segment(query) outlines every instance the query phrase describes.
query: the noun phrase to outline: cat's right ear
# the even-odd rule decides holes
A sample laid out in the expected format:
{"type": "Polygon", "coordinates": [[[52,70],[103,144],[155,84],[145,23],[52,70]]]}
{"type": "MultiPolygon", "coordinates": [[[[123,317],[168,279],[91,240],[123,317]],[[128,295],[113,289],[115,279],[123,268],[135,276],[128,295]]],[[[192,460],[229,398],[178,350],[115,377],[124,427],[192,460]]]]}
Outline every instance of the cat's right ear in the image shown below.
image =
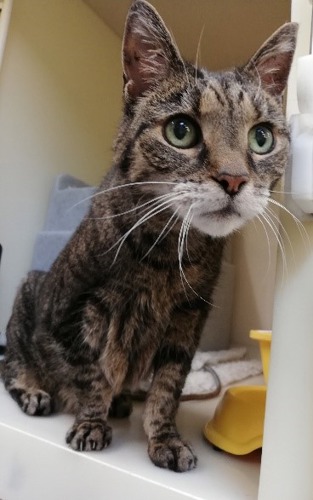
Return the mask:
{"type": "Polygon", "coordinates": [[[275,32],[261,47],[246,65],[245,70],[254,76],[265,90],[276,97],[280,97],[286,86],[295,50],[298,27],[297,23],[289,22],[284,25],[275,32]]]}
{"type": "Polygon", "coordinates": [[[154,8],[149,4],[143,0],[135,0],[129,10],[124,31],[123,50],[124,90],[125,96],[130,96],[136,98],[140,96],[147,91],[157,81],[165,78],[170,71],[179,71],[183,66],[183,62],[177,47],[165,25],[162,19],[154,8]]]}

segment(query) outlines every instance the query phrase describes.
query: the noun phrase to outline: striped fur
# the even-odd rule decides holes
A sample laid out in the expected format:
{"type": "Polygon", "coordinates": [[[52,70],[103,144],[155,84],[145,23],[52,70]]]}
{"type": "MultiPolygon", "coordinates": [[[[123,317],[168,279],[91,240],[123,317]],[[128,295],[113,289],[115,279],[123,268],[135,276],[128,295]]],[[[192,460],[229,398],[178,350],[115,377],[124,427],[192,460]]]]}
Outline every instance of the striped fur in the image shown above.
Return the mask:
{"type": "MultiPolygon", "coordinates": [[[[153,381],[147,398],[144,419],[150,458],[156,465],[179,471],[191,470],[197,464],[193,449],[179,435],[174,421],[182,388],[191,363],[219,272],[226,237],[265,209],[271,188],[283,173],[289,149],[289,135],[282,107],[282,93],[286,83],[295,45],[296,27],[293,23],[283,25],[245,66],[217,74],[197,68],[183,60],[167,29],[153,7],[141,0],[136,0],[131,6],[126,23],[123,47],[124,82],[124,112],[114,148],[114,165],[92,200],[90,211],[48,273],[31,272],[24,281],[17,295],[8,327],[4,377],[6,388],[28,415],[46,415],[58,409],[75,413],[75,421],[66,438],[68,444],[75,450],[101,449],[110,443],[112,434],[107,422],[108,413],[126,417],[131,410],[124,392],[131,389],[139,380],[153,372],[153,381]],[[190,119],[195,130],[193,144],[182,148],[172,144],[167,129],[177,116],[190,119]],[[250,132],[257,124],[267,124],[274,138],[273,148],[265,154],[257,154],[249,145],[250,132]]],[[[185,128],[179,124],[175,139],[185,137],[185,128]]]]}

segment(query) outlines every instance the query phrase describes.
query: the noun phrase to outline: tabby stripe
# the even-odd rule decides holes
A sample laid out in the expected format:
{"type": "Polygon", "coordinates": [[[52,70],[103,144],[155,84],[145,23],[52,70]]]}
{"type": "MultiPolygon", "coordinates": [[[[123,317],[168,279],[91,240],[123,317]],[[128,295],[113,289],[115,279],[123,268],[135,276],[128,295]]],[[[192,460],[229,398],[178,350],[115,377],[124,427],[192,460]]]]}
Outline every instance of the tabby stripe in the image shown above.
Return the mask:
{"type": "Polygon", "coordinates": [[[228,105],[228,109],[230,117],[230,120],[233,120],[234,110],[234,103],[232,97],[227,94],[227,91],[225,91],[225,97],[228,105]]]}
{"type": "Polygon", "coordinates": [[[252,155],[248,150],[246,154],[247,161],[251,170],[255,172],[256,172],[256,167],[252,157],[252,155]]]}
{"type": "Polygon", "coordinates": [[[191,358],[189,353],[183,348],[170,346],[164,346],[160,349],[158,351],[154,359],[154,366],[156,371],[161,367],[171,363],[180,365],[185,367],[189,367],[191,362],[191,358]]]}
{"type": "Polygon", "coordinates": [[[205,78],[204,74],[202,70],[198,68],[195,68],[195,78],[197,79],[201,79],[201,80],[205,78]]]}
{"type": "Polygon", "coordinates": [[[126,173],[129,171],[132,160],[132,150],[133,146],[132,144],[128,144],[125,149],[123,153],[120,161],[118,165],[119,169],[124,173],[126,173]]]}
{"type": "Polygon", "coordinates": [[[197,159],[200,165],[204,166],[208,166],[209,164],[209,160],[210,156],[209,151],[205,143],[202,143],[200,153],[199,151],[198,157],[197,159]]]}
{"type": "Polygon", "coordinates": [[[222,96],[215,87],[211,84],[209,85],[209,89],[213,91],[216,97],[216,98],[220,104],[224,107],[226,103],[225,102],[224,98],[222,96]]]}
{"type": "Polygon", "coordinates": [[[134,136],[134,141],[135,141],[140,137],[142,133],[150,127],[151,127],[151,124],[143,122],[139,127],[134,136]]]}

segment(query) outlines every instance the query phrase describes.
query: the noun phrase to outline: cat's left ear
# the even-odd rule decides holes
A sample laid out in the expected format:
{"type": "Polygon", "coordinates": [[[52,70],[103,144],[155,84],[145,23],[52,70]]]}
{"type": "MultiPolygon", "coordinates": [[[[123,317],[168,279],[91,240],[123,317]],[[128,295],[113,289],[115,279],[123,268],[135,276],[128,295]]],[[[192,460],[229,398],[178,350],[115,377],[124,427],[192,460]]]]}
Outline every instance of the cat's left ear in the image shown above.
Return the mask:
{"type": "Polygon", "coordinates": [[[124,34],[123,47],[124,90],[125,94],[136,98],[148,90],[156,81],[161,80],[167,76],[170,71],[179,71],[183,66],[183,62],[177,47],[174,42],[162,19],[154,8],[144,0],[135,0],[131,6],[127,17],[124,34]]]}
{"type": "Polygon", "coordinates": [[[266,91],[275,96],[280,96],[283,92],[286,86],[291,66],[296,45],[296,41],[298,28],[298,24],[289,22],[285,24],[280,28],[267,40],[250,60],[247,64],[244,69],[255,76],[266,91]]]}

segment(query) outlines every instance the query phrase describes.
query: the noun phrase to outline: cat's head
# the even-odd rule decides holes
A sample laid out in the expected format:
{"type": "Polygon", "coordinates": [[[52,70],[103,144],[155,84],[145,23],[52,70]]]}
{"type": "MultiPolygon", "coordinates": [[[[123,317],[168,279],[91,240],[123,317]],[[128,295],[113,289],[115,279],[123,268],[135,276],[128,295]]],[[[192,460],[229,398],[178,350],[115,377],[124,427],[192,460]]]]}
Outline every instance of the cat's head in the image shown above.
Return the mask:
{"type": "Polygon", "coordinates": [[[142,188],[157,196],[164,194],[162,210],[169,208],[193,226],[214,237],[223,237],[238,229],[247,221],[263,212],[267,204],[271,189],[284,172],[289,150],[289,136],[282,105],[282,95],[285,88],[295,48],[297,28],[295,23],[286,23],[267,40],[245,66],[224,72],[210,72],[185,62],[164,23],[153,7],[143,0],[133,2],[127,17],[123,46],[124,86],[124,121],[116,145],[121,171],[128,182],[143,183],[142,188]]]}

